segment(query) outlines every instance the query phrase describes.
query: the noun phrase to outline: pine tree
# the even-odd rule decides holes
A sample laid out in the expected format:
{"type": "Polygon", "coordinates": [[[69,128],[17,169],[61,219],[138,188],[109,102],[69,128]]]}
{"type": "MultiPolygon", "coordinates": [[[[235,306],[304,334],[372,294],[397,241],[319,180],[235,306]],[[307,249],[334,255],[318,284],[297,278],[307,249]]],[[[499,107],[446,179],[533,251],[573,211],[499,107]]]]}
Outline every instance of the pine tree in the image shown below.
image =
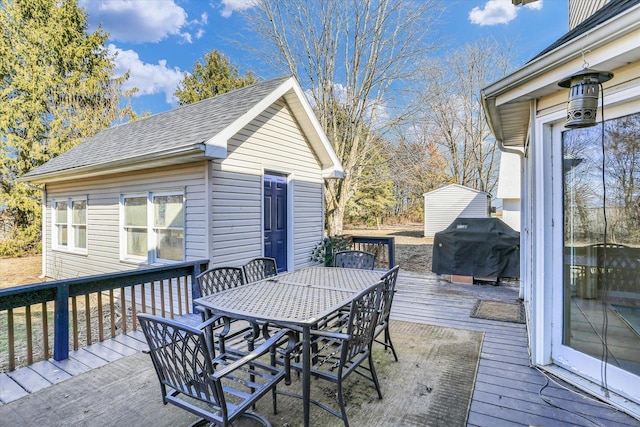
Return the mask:
{"type": "Polygon", "coordinates": [[[0,255],[16,255],[27,252],[37,252],[40,240],[41,208],[40,192],[15,179],[75,145],[85,138],[92,136],[118,119],[136,118],[130,110],[119,108],[121,85],[127,77],[113,78],[114,63],[105,46],[106,34],[99,29],[92,33],[88,33],[85,10],[78,7],[75,0],[0,0],[0,153],[0,208],[6,211],[14,226],[10,240],[0,243],[0,255]]]}
{"type": "Polygon", "coordinates": [[[190,104],[198,101],[257,83],[258,80],[252,72],[248,71],[244,76],[240,76],[236,67],[231,64],[229,59],[225,55],[215,50],[205,54],[204,63],[200,62],[196,63],[191,74],[185,72],[183,81],[179,83],[178,88],[174,94],[179,100],[180,105],[190,104]]]}

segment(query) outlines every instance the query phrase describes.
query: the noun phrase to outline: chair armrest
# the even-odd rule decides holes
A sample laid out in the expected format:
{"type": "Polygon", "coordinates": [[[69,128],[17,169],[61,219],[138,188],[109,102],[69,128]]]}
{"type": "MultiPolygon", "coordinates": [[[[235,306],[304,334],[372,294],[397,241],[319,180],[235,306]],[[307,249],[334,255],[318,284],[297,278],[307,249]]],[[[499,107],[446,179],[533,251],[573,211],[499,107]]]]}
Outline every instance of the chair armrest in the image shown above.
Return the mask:
{"type": "Polygon", "coordinates": [[[283,338],[288,334],[288,341],[290,342],[295,339],[294,332],[287,329],[283,329],[271,337],[250,353],[221,369],[215,371],[212,377],[219,379],[224,377],[241,367],[266,353],[283,338]]]}
{"type": "Polygon", "coordinates": [[[329,338],[332,338],[340,340],[347,341],[351,339],[351,335],[342,333],[323,330],[311,330],[310,332],[312,336],[317,336],[329,338]]]}
{"type": "Polygon", "coordinates": [[[213,322],[214,323],[223,317],[220,315],[216,315],[212,317],[201,323],[197,326],[197,329],[203,330],[210,326],[213,322]]]}

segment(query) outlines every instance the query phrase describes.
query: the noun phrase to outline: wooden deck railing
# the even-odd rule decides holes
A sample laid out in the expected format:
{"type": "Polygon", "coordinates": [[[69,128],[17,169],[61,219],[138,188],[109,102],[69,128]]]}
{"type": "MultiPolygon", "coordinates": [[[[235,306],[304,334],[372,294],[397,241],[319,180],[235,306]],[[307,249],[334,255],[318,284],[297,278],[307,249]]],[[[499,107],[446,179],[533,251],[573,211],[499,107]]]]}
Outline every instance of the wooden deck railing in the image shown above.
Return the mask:
{"type": "Polygon", "coordinates": [[[197,287],[191,287],[191,283],[195,283],[195,277],[209,265],[207,259],[153,268],[32,284],[0,290],[0,331],[6,331],[7,335],[0,340],[0,372],[47,359],[51,356],[51,342],[53,342],[53,359],[58,360],[68,359],[70,348],[76,349],[138,329],[136,312],[147,312],[164,317],[173,317],[193,312],[192,302],[198,295],[197,287]]]}
{"type": "Polygon", "coordinates": [[[394,237],[383,237],[361,236],[350,236],[352,243],[352,249],[370,252],[374,254],[376,258],[375,263],[375,268],[390,269],[395,266],[395,244],[394,237]]]}

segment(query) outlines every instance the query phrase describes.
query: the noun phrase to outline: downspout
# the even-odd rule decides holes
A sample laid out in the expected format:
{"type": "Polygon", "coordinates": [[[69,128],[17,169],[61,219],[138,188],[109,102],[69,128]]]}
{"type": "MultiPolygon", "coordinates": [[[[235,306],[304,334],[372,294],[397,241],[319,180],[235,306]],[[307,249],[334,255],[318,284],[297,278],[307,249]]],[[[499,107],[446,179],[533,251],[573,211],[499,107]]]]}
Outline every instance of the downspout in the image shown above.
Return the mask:
{"type": "MultiPolygon", "coordinates": [[[[527,135],[523,150],[511,148],[505,146],[503,140],[496,137],[496,142],[500,151],[506,153],[516,154],[521,158],[525,158],[526,148],[530,144],[531,132],[531,123],[533,123],[534,116],[536,109],[536,100],[532,99],[530,102],[530,114],[527,135]]],[[[490,104],[483,89],[481,92],[481,99],[483,107],[486,113],[494,111],[497,116],[497,109],[495,108],[495,104],[490,104]]],[[[491,118],[491,114],[487,114],[487,123],[491,132],[495,136],[496,134],[491,118]]],[[[525,295],[525,291],[523,281],[520,279],[519,292],[519,299],[524,299],[525,295]]],[[[522,275],[522,262],[521,264],[521,277],[522,275]]],[[[522,182],[521,184],[521,195],[522,193],[522,182]]],[[[521,238],[521,247],[522,245],[522,236],[521,238]]]]}
{"type": "Polygon", "coordinates": [[[42,202],[42,211],[41,232],[42,238],[42,258],[41,275],[37,278],[42,279],[46,277],[46,222],[47,224],[46,216],[47,212],[46,207],[47,194],[46,189],[46,184],[44,188],[37,187],[26,182],[25,181],[25,185],[32,190],[36,190],[41,192],[42,202]]]}

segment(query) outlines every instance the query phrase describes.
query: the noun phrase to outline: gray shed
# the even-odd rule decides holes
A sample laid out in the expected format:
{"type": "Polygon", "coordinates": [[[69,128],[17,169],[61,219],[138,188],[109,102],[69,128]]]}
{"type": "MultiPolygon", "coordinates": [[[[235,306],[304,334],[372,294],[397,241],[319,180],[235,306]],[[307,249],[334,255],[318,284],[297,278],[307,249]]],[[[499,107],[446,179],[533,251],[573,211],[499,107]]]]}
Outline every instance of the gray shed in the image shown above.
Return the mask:
{"type": "Polygon", "coordinates": [[[424,194],[424,237],[433,237],[435,233],[444,230],[458,217],[465,218],[485,218],[490,216],[491,200],[490,194],[485,192],[457,184],[451,184],[424,194]]]}

